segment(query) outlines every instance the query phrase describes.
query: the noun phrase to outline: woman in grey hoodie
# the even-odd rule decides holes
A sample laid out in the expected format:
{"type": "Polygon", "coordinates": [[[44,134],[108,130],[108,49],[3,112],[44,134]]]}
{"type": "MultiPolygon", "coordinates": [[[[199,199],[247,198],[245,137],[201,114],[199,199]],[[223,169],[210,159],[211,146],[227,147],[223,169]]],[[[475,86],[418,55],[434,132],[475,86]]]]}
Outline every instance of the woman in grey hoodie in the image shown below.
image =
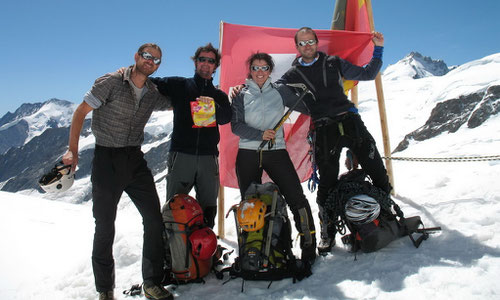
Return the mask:
{"type": "Polygon", "coordinates": [[[249,69],[249,74],[244,87],[232,102],[232,115],[231,124],[232,132],[240,137],[238,154],[236,160],[236,171],[241,195],[243,200],[245,192],[252,182],[261,183],[261,178],[264,170],[278,187],[294,216],[295,225],[301,237],[302,260],[311,264],[316,260],[316,243],[314,223],[309,203],[305,196],[298,176],[286,148],[283,127],[276,131],[272,129],[284,114],[285,108],[285,97],[296,97],[287,86],[272,83],[270,77],[274,64],[271,55],[264,53],[254,53],[247,61],[249,69]],[[260,154],[257,150],[264,139],[270,141],[260,154]]]}

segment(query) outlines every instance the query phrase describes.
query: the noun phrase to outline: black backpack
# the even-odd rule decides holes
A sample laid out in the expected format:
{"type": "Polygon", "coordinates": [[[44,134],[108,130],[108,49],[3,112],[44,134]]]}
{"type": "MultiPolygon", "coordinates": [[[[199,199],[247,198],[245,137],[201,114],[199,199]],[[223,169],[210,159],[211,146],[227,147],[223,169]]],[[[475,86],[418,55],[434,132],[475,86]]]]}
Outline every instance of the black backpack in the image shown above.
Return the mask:
{"type": "Polygon", "coordinates": [[[369,181],[369,177],[361,169],[355,169],[341,176],[337,185],[330,193],[326,201],[325,206],[328,215],[335,224],[338,232],[343,235],[342,240],[344,244],[350,245],[353,252],[360,250],[364,252],[373,252],[385,247],[391,242],[404,236],[408,235],[417,249],[423,240],[427,239],[429,234],[440,229],[439,227],[429,228],[425,228],[419,216],[415,216],[406,218],[400,208],[391,198],[386,192],[376,187],[369,181]],[[367,195],[376,200],[380,205],[380,214],[378,218],[371,222],[360,225],[355,224],[349,221],[345,214],[345,204],[352,197],[358,195],[367,195]],[[349,229],[350,233],[348,235],[346,229],[349,229]]]}
{"type": "Polygon", "coordinates": [[[280,280],[286,278],[293,278],[294,282],[312,274],[310,270],[310,266],[305,266],[300,259],[296,259],[292,252],[291,224],[287,214],[286,202],[281,195],[277,186],[273,183],[269,182],[264,184],[252,184],[248,189],[245,195],[245,200],[254,199],[259,199],[263,201],[267,207],[264,221],[264,225],[261,229],[254,231],[245,231],[239,224],[237,214],[238,208],[240,204],[233,206],[230,211],[234,212],[235,221],[238,239],[238,256],[228,270],[231,277],[234,278],[240,277],[244,280],[258,280],[271,281],[280,280]]]}

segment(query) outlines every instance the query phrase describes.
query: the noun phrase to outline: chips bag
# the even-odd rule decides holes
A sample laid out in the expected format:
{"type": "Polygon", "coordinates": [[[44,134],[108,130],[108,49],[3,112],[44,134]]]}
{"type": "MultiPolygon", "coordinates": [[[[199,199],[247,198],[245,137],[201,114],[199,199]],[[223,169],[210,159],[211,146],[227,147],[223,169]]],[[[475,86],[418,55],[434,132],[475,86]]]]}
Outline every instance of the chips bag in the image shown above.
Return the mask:
{"type": "MultiPolygon", "coordinates": [[[[212,98],[209,104],[199,100],[192,101],[190,102],[191,108],[191,113],[193,120],[194,125],[191,127],[193,128],[212,127],[216,126],[215,103],[212,98]]],[[[201,98],[204,96],[200,97],[201,98]]]]}

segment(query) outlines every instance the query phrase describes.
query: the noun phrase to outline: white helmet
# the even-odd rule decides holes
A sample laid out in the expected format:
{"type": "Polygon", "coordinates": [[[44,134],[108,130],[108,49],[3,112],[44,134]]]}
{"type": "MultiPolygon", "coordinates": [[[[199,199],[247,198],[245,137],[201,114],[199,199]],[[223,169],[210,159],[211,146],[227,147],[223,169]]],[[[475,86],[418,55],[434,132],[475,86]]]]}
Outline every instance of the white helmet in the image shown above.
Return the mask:
{"type": "Polygon", "coordinates": [[[364,194],[352,196],[346,203],[345,206],[345,212],[346,218],[350,221],[355,224],[360,225],[372,222],[379,216],[380,212],[380,204],[373,198],[369,196],[364,194]]]}
{"type": "Polygon", "coordinates": [[[69,189],[73,185],[74,179],[74,173],[71,165],[64,165],[61,161],[55,165],[55,166],[50,172],[44,175],[40,178],[39,183],[40,187],[46,192],[50,193],[57,192],[63,192],[69,189]]]}

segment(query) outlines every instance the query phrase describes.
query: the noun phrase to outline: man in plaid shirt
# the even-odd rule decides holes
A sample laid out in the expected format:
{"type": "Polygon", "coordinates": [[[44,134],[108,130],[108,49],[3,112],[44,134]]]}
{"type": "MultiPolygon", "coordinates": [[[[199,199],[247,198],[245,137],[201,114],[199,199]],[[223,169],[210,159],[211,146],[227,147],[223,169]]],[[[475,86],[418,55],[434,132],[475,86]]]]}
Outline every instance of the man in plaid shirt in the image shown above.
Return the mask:
{"type": "Polygon", "coordinates": [[[126,69],[123,74],[116,72],[107,74],[97,79],[92,87],[74,113],[70,131],[69,148],[63,157],[63,163],[70,164],[74,170],[78,162],[78,141],[85,117],[89,112],[93,112],[91,128],[96,140],[91,178],[92,183],[93,213],[95,220],[95,230],[92,255],[92,264],[94,273],[96,288],[99,293],[99,299],[113,299],[113,291],[115,284],[114,261],[112,251],[115,229],[114,223],[121,194],[125,191],[139,211],[143,219],[144,231],[142,272],[144,283],[143,287],[146,297],[152,299],[173,299],[172,294],[162,287],[161,282],[163,277],[164,249],[162,236],[164,227],[160,210],[160,204],[152,174],[141,150],[141,145],[144,139],[144,128],[153,111],[171,109],[171,102],[159,93],[156,86],[147,77],[157,70],[161,62],[161,50],[155,43],[143,44],[134,55],[135,64],[126,69]]]}

